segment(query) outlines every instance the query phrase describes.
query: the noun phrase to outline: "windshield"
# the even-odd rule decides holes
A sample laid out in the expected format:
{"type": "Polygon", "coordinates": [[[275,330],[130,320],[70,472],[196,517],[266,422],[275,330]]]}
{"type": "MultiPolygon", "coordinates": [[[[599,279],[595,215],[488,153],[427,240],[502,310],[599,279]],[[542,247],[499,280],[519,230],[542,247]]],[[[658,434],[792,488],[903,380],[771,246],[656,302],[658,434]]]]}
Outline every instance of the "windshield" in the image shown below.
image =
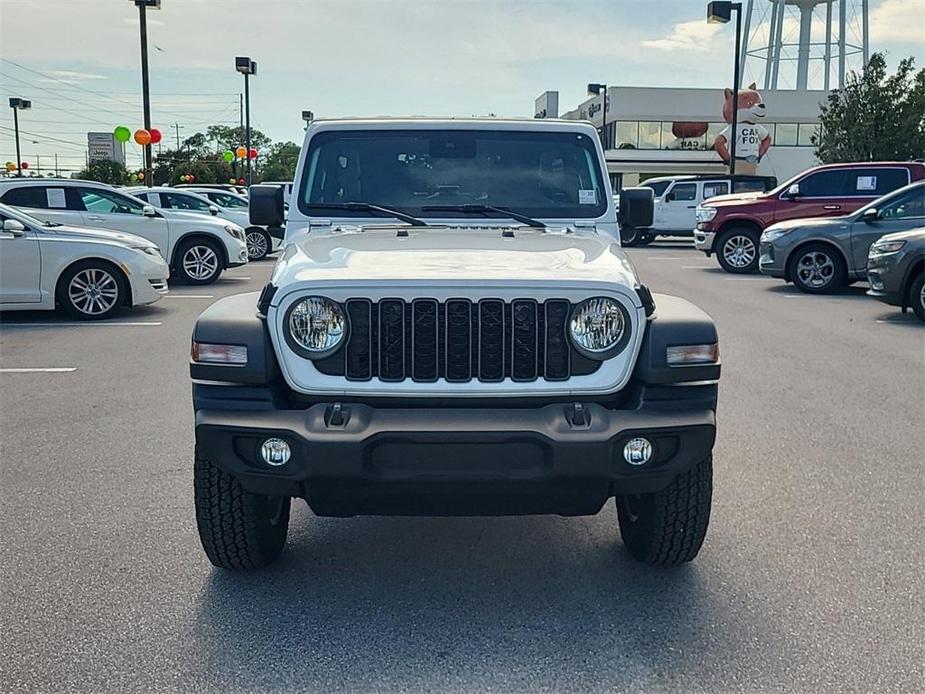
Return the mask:
{"type": "Polygon", "coordinates": [[[660,197],[664,192],[669,185],[670,185],[671,181],[665,181],[651,182],[645,181],[640,184],[640,186],[647,187],[651,188],[654,192],[655,197],[660,197]]]}
{"type": "Polygon", "coordinates": [[[248,201],[244,198],[229,193],[215,192],[209,192],[208,197],[223,207],[230,208],[248,208],[248,201]]]}
{"type": "MultiPolygon", "coordinates": [[[[453,217],[459,213],[424,210],[436,206],[481,205],[504,208],[531,217],[593,218],[605,214],[607,207],[606,191],[594,141],[582,133],[485,130],[343,130],[318,133],[310,141],[298,205],[305,214],[322,212],[325,203],[363,202],[393,208],[414,216],[453,217]]],[[[337,216],[367,216],[366,211],[338,211],[337,216]]],[[[504,217],[504,213],[487,211],[483,216],[504,217]]]]}

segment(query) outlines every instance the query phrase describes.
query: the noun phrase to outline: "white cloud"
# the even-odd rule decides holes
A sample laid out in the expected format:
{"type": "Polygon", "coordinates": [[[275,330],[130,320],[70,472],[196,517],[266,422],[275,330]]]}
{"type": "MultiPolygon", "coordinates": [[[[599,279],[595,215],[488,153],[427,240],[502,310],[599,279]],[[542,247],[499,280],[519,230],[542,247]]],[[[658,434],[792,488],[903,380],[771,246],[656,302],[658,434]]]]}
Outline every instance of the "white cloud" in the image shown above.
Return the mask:
{"type": "Polygon", "coordinates": [[[885,0],[870,12],[869,25],[871,44],[891,41],[917,43],[920,47],[925,40],[925,0],[885,0]]]}
{"type": "Polygon", "coordinates": [[[646,47],[660,50],[671,51],[680,50],[685,51],[708,52],[713,50],[716,46],[716,35],[721,26],[716,24],[709,24],[703,19],[674,24],[670,33],[661,38],[646,40],[641,43],[646,47]]]}
{"type": "Polygon", "coordinates": [[[37,80],[39,82],[77,84],[87,81],[103,80],[108,78],[103,75],[92,73],[67,70],[49,70],[45,73],[54,77],[52,78],[41,78],[37,80]]]}

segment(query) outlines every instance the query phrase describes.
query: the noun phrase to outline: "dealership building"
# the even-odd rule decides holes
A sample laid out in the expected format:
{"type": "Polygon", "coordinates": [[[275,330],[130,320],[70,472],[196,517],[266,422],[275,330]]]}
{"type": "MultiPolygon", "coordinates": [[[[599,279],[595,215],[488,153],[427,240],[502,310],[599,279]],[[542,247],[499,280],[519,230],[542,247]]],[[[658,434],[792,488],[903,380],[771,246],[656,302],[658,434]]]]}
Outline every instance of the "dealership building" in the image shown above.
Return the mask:
{"type": "MultiPolygon", "coordinates": [[[[713,147],[714,139],[728,126],[723,117],[724,93],[723,89],[631,87],[612,86],[607,89],[606,124],[604,120],[603,94],[591,96],[572,110],[559,113],[558,92],[545,92],[536,99],[534,113],[537,118],[559,118],[591,122],[602,133],[608,170],[615,188],[635,185],[641,180],[660,175],[725,173],[728,168],[713,147]]],[[[777,177],[781,181],[818,163],[815,157],[813,139],[819,128],[820,106],[828,93],[823,90],[759,90],[765,106],[761,124],[771,137],[771,147],[757,165],[757,174],[777,177]]]]}

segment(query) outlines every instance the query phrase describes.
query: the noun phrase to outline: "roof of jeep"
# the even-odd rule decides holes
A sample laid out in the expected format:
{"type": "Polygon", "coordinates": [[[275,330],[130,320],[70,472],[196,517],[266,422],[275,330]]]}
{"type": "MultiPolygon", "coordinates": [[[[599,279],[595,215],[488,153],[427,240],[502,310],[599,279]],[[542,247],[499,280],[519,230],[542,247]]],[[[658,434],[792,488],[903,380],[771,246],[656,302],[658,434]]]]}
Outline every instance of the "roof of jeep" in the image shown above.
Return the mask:
{"type": "Polygon", "coordinates": [[[589,122],[560,119],[512,118],[474,117],[429,117],[419,116],[379,117],[348,117],[325,119],[316,119],[311,122],[308,129],[345,127],[354,128],[361,126],[370,127],[383,126],[387,128],[416,127],[432,128],[430,127],[465,128],[475,126],[499,129],[528,129],[545,130],[594,129],[589,122]]]}

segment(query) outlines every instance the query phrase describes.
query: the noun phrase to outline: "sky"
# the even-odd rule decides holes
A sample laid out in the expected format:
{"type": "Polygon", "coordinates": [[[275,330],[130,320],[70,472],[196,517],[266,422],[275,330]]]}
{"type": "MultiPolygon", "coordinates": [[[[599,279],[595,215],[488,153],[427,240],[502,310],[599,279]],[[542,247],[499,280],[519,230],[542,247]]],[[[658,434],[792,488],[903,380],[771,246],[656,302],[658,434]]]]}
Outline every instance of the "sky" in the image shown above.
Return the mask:
{"type": "MultiPolygon", "coordinates": [[[[302,141],[301,110],[310,109],[319,117],[359,115],[532,116],[534,99],[545,90],[559,90],[562,112],[584,101],[588,81],[624,86],[725,87],[732,83],[733,25],[710,25],[705,22],[706,0],[379,0],[162,0],[162,9],[147,13],[153,122],[171,143],[189,136],[213,123],[237,124],[243,79],[233,68],[235,55],[248,55],[258,63],[258,73],[251,81],[251,123],[275,140],[302,141]]],[[[131,0],[0,0],[0,98],[16,96],[33,100],[33,109],[21,114],[23,159],[46,170],[57,152],[62,170],[73,170],[83,163],[87,130],[110,131],[116,126],[142,127],[138,15],[131,0]]],[[[914,56],[918,66],[925,66],[925,0],[869,0],[871,51],[885,51],[890,68],[903,57],[914,56]]],[[[0,161],[15,159],[11,109],[3,107],[0,114],[0,161]]],[[[756,22],[770,6],[769,0],[754,0],[756,22]]],[[[747,69],[744,84],[756,77],[757,60],[747,69]]],[[[787,18],[785,34],[796,35],[796,20],[787,18]]],[[[139,162],[137,146],[128,150],[130,165],[139,162]]],[[[814,25],[815,35],[822,29],[821,14],[814,25]]]]}

